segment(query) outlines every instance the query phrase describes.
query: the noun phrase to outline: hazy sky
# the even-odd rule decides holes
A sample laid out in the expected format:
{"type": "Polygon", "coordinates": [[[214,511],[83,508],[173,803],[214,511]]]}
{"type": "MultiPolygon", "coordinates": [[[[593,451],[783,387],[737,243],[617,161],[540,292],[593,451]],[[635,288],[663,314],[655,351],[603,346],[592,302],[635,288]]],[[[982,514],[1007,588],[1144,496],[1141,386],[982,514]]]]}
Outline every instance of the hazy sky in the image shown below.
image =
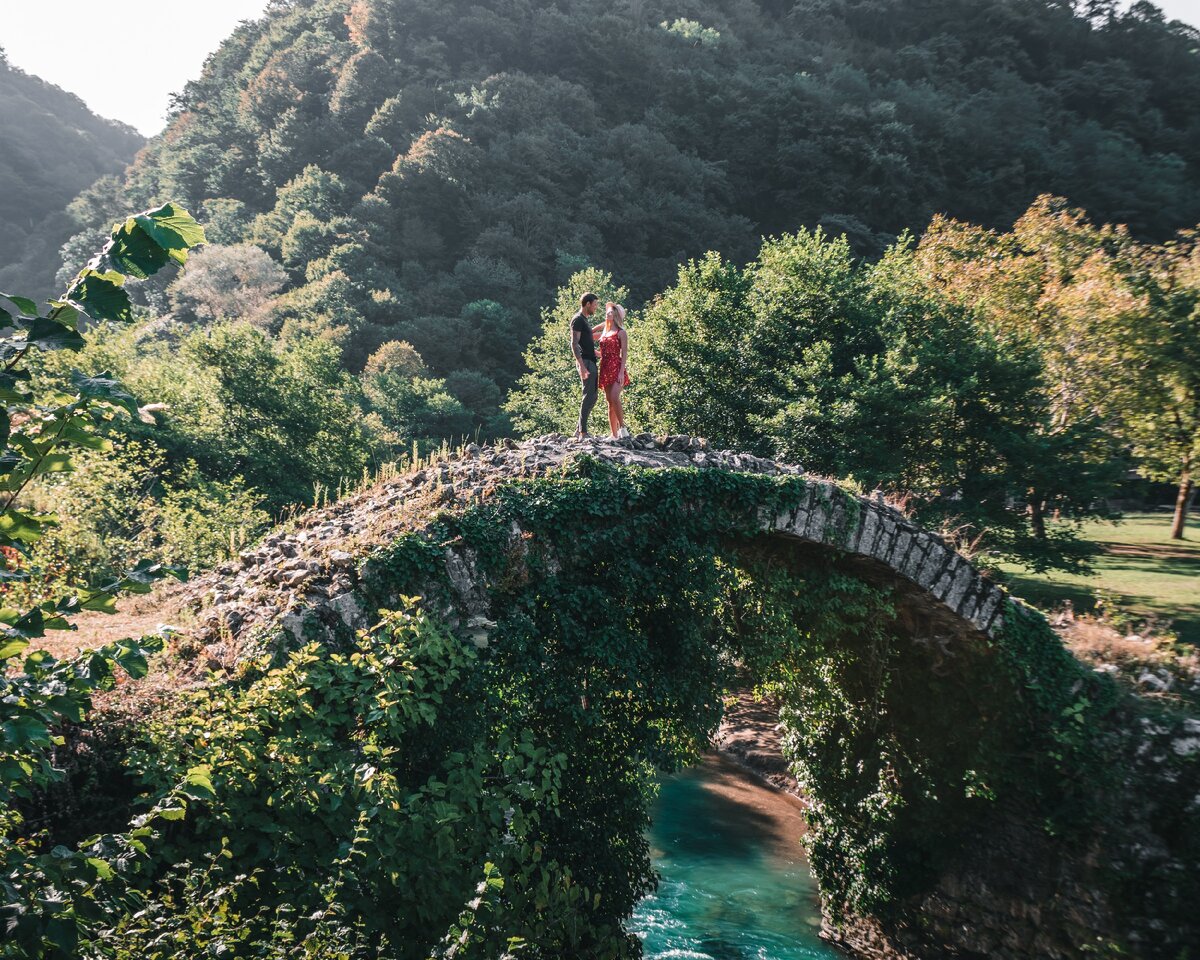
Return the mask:
{"type": "Polygon", "coordinates": [[[186,82],[198,76],[204,61],[240,21],[259,17],[267,0],[200,0],[194,3],[173,3],[168,0],[122,0],[108,4],[92,0],[0,0],[0,43],[12,64],[78,95],[100,116],[122,120],[149,135],[161,130],[171,93],[180,91],[186,82]]]}
{"type": "MultiPolygon", "coordinates": [[[[267,0],[200,0],[196,3],[178,4],[163,0],[123,0],[105,5],[95,0],[0,0],[0,42],[13,64],[80,96],[97,114],[127,122],[149,136],[162,128],[170,94],[198,75],[205,59],[241,20],[258,17],[267,0]],[[122,63],[120,76],[109,66],[119,59],[122,63]]],[[[1157,0],[1168,16],[1200,26],[1200,0],[1157,0]]]]}
{"type": "Polygon", "coordinates": [[[1184,21],[1195,26],[1200,26],[1200,0],[1151,0],[1162,9],[1169,19],[1176,19],[1184,21]]]}

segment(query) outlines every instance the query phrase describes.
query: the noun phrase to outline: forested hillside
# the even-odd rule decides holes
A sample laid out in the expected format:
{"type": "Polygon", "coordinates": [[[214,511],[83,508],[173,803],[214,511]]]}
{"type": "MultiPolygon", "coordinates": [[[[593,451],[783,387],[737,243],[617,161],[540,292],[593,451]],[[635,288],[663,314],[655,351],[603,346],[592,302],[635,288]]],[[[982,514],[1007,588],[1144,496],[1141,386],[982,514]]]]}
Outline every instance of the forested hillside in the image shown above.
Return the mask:
{"type": "Polygon", "coordinates": [[[138,133],[126,125],[95,116],[78,97],[13,67],[0,47],[0,191],[0,288],[49,294],[60,262],[59,247],[80,225],[64,211],[74,196],[102,175],[121,171],[144,141],[138,133]]]}
{"type": "MultiPolygon", "coordinates": [[[[715,249],[737,262],[753,256],[761,236],[821,224],[835,236],[846,232],[856,253],[877,256],[897,233],[942,213],[986,226],[1009,226],[1039,193],[1052,192],[1086,208],[1098,221],[1128,223],[1135,234],[1159,241],[1200,218],[1200,35],[1141,2],[1127,12],[1104,0],[579,0],[295,0],[273,4],[264,20],[239,27],[182,94],[171,126],[139,159],[122,185],[92,190],[75,205],[92,226],[105,226],[118,212],[172,197],[195,209],[216,244],[256,244],[287,271],[261,308],[234,311],[271,333],[320,332],[342,344],[344,363],[356,370],[381,343],[408,340],[437,376],[457,375],[455,392],[483,421],[522,370],[522,352],[556,286],[585,264],[610,269],[638,302],[669,283],[681,261],[715,249]]],[[[94,247],[94,233],[76,239],[75,251],[94,247]]]]}

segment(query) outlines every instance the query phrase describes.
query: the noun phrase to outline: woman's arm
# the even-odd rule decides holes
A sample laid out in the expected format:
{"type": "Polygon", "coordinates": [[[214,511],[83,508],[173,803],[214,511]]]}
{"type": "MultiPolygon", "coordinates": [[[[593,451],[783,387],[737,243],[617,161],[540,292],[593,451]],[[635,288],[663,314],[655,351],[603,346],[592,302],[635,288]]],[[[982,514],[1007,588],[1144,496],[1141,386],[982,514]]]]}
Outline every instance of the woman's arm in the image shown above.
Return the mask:
{"type": "Polygon", "coordinates": [[[628,336],[626,330],[622,329],[619,332],[619,340],[621,351],[621,360],[620,369],[618,372],[618,382],[623,381],[629,351],[628,344],[628,336]]]}
{"type": "Polygon", "coordinates": [[[600,323],[592,327],[592,332],[593,340],[598,340],[602,334],[605,324],[603,320],[600,323]]]}

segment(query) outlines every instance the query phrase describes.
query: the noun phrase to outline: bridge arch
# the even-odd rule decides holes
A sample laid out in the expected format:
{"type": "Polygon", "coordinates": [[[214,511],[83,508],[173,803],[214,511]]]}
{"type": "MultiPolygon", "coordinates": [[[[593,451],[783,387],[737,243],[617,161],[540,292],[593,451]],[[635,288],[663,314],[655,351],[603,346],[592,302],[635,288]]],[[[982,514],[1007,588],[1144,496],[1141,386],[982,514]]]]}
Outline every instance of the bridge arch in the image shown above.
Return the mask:
{"type": "MultiPolygon", "coordinates": [[[[679,436],[578,444],[551,437],[464,452],[313,517],[244,560],[242,578],[293,590],[277,615],[254,622],[236,596],[208,608],[227,638],[252,633],[289,645],[371,626],[374,611],[413,596],[482,651],[481,662],[511,698],[513,719],[533,729],[537,741],[570,757],[562,809],[546,819],[546,844],[599,899],[604,922],[619,919],[643,890],[649,855],[641,839],[649,768],[670,769],[705,747],[737,671],[781,694],[790,755],[813,802],[813,858],[833,938],[870,957],[1070,957],[1097,940],[1145,945],[1158,921],[1142,903],[1163,887],[1152,862],[1131,868],[1127,852],[1164,828],[1153,816],[1124,831],[1136,795],[1118,757],[1134,762],[1133,720],[1112,682],[1078,666],[1039,615],[1012,601],[949,545],[878,500],[860,497],[797,469],[679,436]],[[1137,903],[1123,895],[1131,882],[1144,888],[1137,903]]],[[[1160,785],[1183,803],[1188,784],[1160,785]]]]}

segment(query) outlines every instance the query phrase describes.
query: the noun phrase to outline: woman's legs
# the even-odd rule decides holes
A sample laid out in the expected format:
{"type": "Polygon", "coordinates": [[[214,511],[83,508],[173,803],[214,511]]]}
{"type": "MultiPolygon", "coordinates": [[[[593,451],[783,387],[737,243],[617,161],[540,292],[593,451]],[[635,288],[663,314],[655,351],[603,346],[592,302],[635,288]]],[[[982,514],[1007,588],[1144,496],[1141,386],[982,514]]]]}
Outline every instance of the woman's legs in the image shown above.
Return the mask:
{"type": "Polygon", "coordinates": [[[609,400],[610,418],[612,417],[611,411],[615,411],[616,427],[614,430],[614,436],[625,424],[623,413],[623,405],[620,397],[623,387],[618,381],[610,388],[612,392],[609,400]]]}
{"type": "Polygon", "coordinates": [[[607,403],[611,434],[614,438],[617,436],[621,425],[620,412],[619,387],[615,383],[605,387],[605,392],[607,403]]]}

